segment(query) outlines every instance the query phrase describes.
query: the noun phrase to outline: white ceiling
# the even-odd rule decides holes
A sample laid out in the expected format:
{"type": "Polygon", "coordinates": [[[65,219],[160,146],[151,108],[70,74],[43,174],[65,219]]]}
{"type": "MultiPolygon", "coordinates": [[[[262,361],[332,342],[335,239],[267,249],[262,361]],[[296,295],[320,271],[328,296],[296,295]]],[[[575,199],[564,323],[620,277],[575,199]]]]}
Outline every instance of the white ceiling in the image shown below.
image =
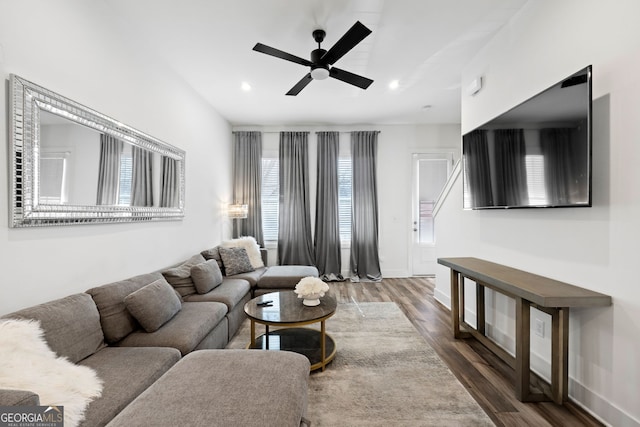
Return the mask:
{"type": "Polygon", "coordinates": [[[528,0],[209,0],[104,0],[125,21],[139,44],[152,50],[232,124],[239,125],[460,123],[461,69],[482,47],[528,0]],[[252,51],[257,42],[309,59],[310,52],[317,47],[311,34],[314,29],[323,28],[327,34],[322,47],[328,50],[358,19],[374,32],[334,64],[338,67],[372,79],[374,83],[366,91],[334,79],[312,82],[297,96],[285,96],[286,92],[309,71],[307,67],[252,51]],[[400,86],[392,91],[388,84],[396,78],[400,86]],[[243,81],[253,88],[248,92],[241,89],[243,81]]]}

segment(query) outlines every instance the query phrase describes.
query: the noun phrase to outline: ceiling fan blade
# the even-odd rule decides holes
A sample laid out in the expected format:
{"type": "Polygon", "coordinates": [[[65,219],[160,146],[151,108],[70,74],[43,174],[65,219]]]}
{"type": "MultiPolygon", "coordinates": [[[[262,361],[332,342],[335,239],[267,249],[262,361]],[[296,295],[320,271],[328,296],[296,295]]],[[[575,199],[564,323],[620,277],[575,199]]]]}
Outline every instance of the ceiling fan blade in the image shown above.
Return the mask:
{"type": "Polygon", "coordinates": [[[357,21],[321,58],[321,63],[331,65],[334,63],[369,35],[372,31],[362,24],[361,22],[357,21]]]}
{"type": "Polygon", "coordinates": [[[287,92],[286,95],[295,96],[310,83],[313,79],[311,76],[311,73],[309,73],[306,75],[287,92]]]}
{"type": "Polygon", "coordinates": [[[253,48],[253,50],[259,52],[279,58],[293,62],[301,65],[308,66],[313,65],[311,61],[285,52],[265,45],[258,42],[253,48]]]}
{"type": "Polygon", "coordinates": [[[373,82],[373,80],[364,77],[335,67],[330,68],[330,77],[337,79],[350,84],[354,85],[363,89],[367,89],[373,82]]]}

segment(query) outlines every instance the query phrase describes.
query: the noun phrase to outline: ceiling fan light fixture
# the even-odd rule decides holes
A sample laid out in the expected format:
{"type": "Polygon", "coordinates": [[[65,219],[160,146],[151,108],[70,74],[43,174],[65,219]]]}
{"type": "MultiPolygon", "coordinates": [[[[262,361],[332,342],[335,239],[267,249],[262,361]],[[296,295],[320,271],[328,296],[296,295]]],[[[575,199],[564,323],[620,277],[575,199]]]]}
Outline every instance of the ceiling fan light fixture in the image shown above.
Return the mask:
{"type": "Polygon", "coordinates": [[[311,70],[311,77],[315,80],[323,80],[329,77],[330,73],[328,69],[322,67],[318,67],[311,70]]]}

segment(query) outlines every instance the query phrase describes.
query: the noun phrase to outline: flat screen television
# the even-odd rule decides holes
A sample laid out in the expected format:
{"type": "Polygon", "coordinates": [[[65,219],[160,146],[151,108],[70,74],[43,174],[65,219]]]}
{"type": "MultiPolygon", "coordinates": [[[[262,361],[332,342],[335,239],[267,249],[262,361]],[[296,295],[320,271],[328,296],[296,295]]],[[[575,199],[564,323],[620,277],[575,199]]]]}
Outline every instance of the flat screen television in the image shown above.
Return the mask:
{"type": "Polygon", "coordinates": [[[592,141],[591,123],[592,97],[592,66],[588,66],[477,128],[463,135],[463,207],[467,209],[562,207],[590,207],[592,202],[591,189],[591,163],[592,141]]]}

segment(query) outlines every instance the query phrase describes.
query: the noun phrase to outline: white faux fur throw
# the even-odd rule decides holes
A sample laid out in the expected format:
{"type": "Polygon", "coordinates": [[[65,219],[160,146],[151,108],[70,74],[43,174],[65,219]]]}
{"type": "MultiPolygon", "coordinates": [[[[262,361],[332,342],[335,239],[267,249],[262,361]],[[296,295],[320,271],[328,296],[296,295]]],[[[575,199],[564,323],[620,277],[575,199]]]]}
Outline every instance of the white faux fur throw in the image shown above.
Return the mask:
{"type": "Polygon", "coordinates": [[[249,258],[250,263],[253,268],[257,268],[264,267],[264,265],[260,251],[260,248],[256,241],[254,237],[250,236],[243,236],[238,238],[230,240],[224,241],[220,246],[227,247],[241,247],[245,249],[249,258]]]}
{"type": "Polygon", "coordinates": [[[102,394],[102,382],[91,368],[74,364],[62,357],[58,357],[48,346],[44,338],[39,322],[13,319],[0,320],[0,388],[19,390],[27,390],[38,394],[41,406],[64,406],[64,427],[77,426],[84,418],[84,413],[90,401],[102,394]]]}

